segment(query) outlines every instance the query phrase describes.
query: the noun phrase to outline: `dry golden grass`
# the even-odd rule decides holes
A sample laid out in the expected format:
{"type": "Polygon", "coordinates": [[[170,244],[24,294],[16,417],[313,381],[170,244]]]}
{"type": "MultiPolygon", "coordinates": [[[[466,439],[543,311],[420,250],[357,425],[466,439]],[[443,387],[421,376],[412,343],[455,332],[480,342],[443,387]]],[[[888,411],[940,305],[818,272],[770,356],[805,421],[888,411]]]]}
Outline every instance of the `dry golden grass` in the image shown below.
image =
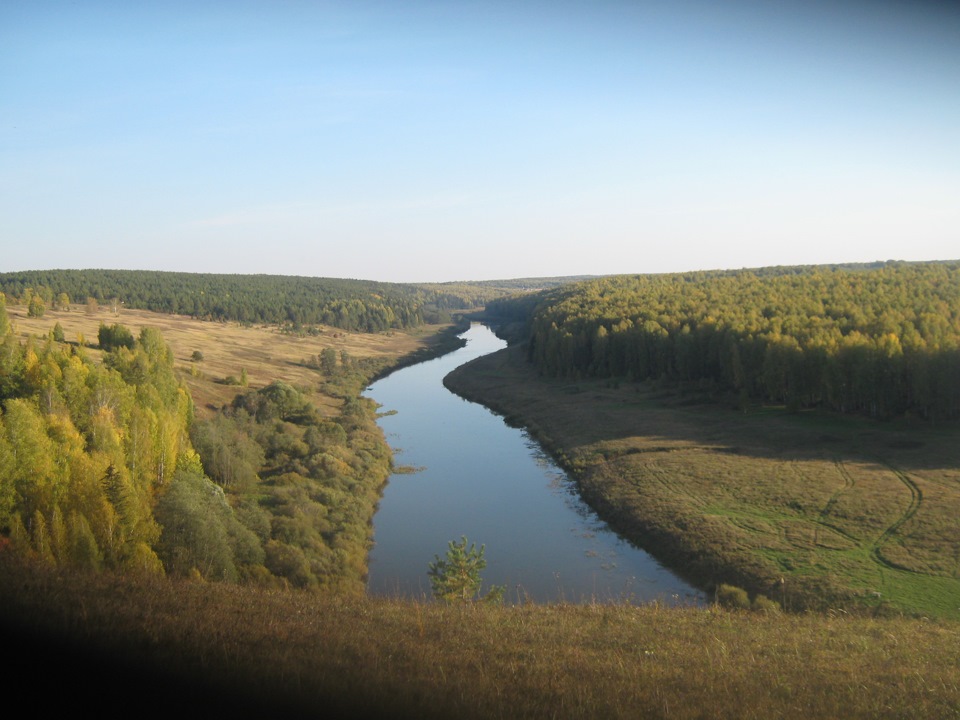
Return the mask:
{"type": "Polygon", "coordinates": [[[960,712],[960,627],[955,623],[913,619],[753,613],[624,605],[458,606],[263,590],[244,587],[76,574],[24,566],[0,551],[0,626],[19,629],[5,645],[14,669],[6,678],[22,698],[47,693],[35,706],[50,710],[101,706],[123,690],[128,709],[147,708],[155,712],[215,713],[219,716],[450,718],[953,718],[960,712]],[[55,647],[42,641],[50,636],[60,639],[55,647]]]}
{"type": "MultiPolygon", "coordinates": [[[[235,323],[204,321],[189,317],[126,309],[115,315],[107,306],[90,315],[83,306],[76,306],[70,311],[48,311],[40,318],[28,317],[24,306],[8,306],[7,311],[18,335],[45,338],[57,322],[61,324],[67,342],[77,342],[81,335],[87,345],[96,346],[100,324],[119,323],[129,328],[136,338],[144,325],[158,329],[172,349],[175,364],[190,389],[199,417],[209,416],[215,409],[232,400],[240,388],[221,382],[228,377],[240,378],[242,370],[246,370],[250,388],[258,388],[277,380],[315,390],[321,378],[317,371],[302,365],[306,358],[317,355],[325,348],[346,352],[353,358],[398,358],[432,344],[439,326],[426,326],[412,330],[373,334],[352,333],[325,326],[321,335],[298,337],[270,326],[245,326],[235,323]],[[197,363],[190,360],[194,351],[200,351],[205,359],[197,363]]],[[[339,405],[339,399],[315,395],[317,403],[332,413],[339,405]]],[[[91,355],[100,351],[90,348],[91,355]]]]}
{"type": "Polygon", "coordinates": [[[650,384],[557,381],[539,378],[517,348],[479,359],[447,376],[448,386],[515,419],[530,428],[577,475],[584,496],[621,531],[649,547],[702,585],[723,582],[746,586],[794,607],[882,606],[901,611],[960,618],[960,435],[957,425],[935,428],[805,413],[790,415],[782,409],[755,407],[744,413],[706,402],[697,394],[650,384]]]}

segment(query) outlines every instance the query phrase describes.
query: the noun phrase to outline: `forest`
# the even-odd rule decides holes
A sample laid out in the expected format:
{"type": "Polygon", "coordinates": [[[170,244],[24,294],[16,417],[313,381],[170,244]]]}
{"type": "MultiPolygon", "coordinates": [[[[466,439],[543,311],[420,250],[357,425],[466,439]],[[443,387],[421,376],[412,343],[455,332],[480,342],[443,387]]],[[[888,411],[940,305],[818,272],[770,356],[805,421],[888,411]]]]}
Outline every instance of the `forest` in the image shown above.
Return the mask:
{"type": "Polygon", "coordinates": [[[544,376],[572,378],[670,379],[705,386],[731,397],[734,403],[753,401],[781,403],[794,410],[816,407],[880,418],[909,415],[933,421],[960,417],[960,262],[889,263],[860,266],[815,266],[655,275],[612,276],[516,297],[492,300],[487,307],[489,316],[522,325],[530,359],[544,376]]]}
{"type": "Polygon", "coordinates": [[[9,298],[17,298],[35,313],[43,313],[45,309],[63,307],[71,303],[120,306],[222,321],[284,325],[296,328],[323,324],[350,331],[374,332],[415,327],[427,322],[448,322],[451,312],[481,306],[489,300],[522,287],[547,288],[559,280],[489,282],[485,283],[403,284],[344,279],[259,275],[237,275],[125,270],[48,270],[0,273],[0,290],[9,298]]]}
{"type": "MultiPolygon", "coordinates": [[[[304,392],[280,381],[242,392],[210,420],[195,420],[192,398],[174,368],[172,352],[158,331],[145,326],[137,337],[119,323],[100,327],[101,362],[81,343],[58,342],[52,330],[46,340],[18,342],[0,295],[0,534],[19,554],[64,567],[247,582],[274,587],[329,587],[355,593],[363,591],[372,514],[390,468],[390,451],[377,427],[374,403],[347,393],[338,417],[321,417],[304,392]]],[[[355,388],[370,370],[345,354],[328,369],[326,382],[355,388]]]]}

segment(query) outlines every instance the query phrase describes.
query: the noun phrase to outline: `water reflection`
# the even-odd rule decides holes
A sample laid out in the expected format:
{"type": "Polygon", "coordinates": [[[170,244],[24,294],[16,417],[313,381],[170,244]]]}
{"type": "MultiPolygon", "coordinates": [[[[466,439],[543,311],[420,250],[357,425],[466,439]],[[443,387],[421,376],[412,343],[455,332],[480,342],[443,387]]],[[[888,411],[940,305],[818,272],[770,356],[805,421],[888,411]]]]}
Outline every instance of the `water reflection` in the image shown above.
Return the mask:
{"type": "Polygon", "coordinates": [[[438,554],[444,554],[448,542],[464,535],[472,542],[486,546],[485,588],[491,584],[506,585],[506,602],[583,602],[619,600],[632,602],[701,603],[701,595],[642,551],[615,535],[580,499],[573,483],[523,430],[510,427],[482,406],[462,400],[442,387],[442,377],[460,364],[503,347],[504,343],[483,325],[474,325],[464,335],[468,344],[452,354],[399,371],[371,386],[366,394],[382,405],[381,412],[396,412],[382,417],[379,422],[395,452],[395,465],[418,470],[392,475],[374,519],[375,544],[370,556],[369,593],[421,598],[431,595],[426,565],[438,554]]]}

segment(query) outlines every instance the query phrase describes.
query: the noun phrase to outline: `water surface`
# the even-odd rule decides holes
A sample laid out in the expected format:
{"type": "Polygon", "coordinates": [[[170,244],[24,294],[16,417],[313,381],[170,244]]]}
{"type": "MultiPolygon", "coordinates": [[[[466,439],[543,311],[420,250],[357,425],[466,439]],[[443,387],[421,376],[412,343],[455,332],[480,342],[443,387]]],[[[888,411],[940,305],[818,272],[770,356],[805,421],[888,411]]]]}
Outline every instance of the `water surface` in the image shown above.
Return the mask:
{"type": "Polygon", "coordinates": [[[505,585],[507,602],[596,601],[625,600],[640,602],[695,603],[703,600],[700,594],[641,550],[615,535],[578,496],[574,484],[523,430],[508,427],[501,418],[480,405],[459,398],[442,386],[442,378],[458,365],[506,346],[487,327],[475,323],[463,336],[468,345],[448,355],[397,371],[372,385],[366,394],[381,405],[381,426],[395,454],[395,465],[419,468],[416,472],[392,474],[374,519],[375,546],[370,555],[368,589],[373,594],[423,598],[431,596],[427,567],[435,555],[444,555],[448,542],[464,536],[485,548],[484,590],[491,584],[505,585]]]}

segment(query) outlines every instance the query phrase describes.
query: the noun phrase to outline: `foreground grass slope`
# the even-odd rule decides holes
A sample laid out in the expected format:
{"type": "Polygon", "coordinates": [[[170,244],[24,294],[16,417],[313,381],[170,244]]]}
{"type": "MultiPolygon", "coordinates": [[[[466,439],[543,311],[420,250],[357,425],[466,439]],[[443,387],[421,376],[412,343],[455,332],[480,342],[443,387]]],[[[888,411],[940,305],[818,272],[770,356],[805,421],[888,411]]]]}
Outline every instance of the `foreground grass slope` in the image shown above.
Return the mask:
{"type": "Polygon", "coordinates": [[[769,596],[789,609],[874,608],[960,619],[960,532],[955,509],[960,506],[960,431],[956,424],[931,425],[840,417],[818,412],[787,413],[783,407],[752,405],[743,412],[719,405],[708,394],[688,385],[542,378],[525,359],[523,347],[515,346],[457,369],[444,382],[457,393],[495,409],[530,429],[576,477],[586,499],[620,531],[656,553],[703,587],[729,582],[769,596]]]}
{"type": "Polygon", "coordinates": [[[13,670],[6,675],[11,687],[50,710],[102,707],[106,697],[149,707],[156,712],[216,712],[221,716],[484,718],[951,718],[960,713],[960,625],[954,622],[842,615],[771,614],[621,605],[451,606],[157,579],[134,580],[109,574],[83,575],[24,564],[0,550],[0,620],[13,670]]]}

